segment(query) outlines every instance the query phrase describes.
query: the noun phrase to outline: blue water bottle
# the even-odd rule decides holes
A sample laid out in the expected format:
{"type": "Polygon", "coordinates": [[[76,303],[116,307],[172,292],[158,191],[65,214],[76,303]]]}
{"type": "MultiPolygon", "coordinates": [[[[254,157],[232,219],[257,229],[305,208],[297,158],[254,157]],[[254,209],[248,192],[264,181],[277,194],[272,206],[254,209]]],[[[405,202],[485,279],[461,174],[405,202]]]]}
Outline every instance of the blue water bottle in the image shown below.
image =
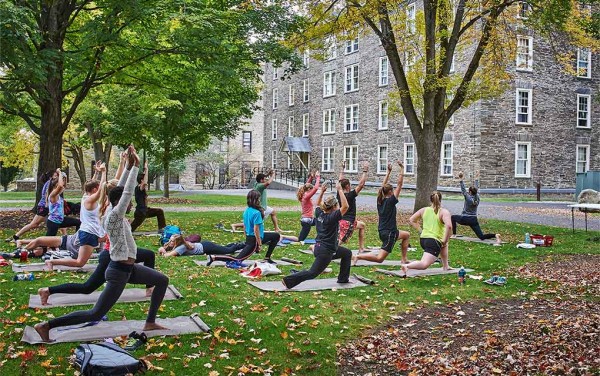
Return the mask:
{"type": "Polygon", "coordinates": [[[531,242],[530,234],[528,233],[526,233],[525,236],[525,244],[530,244],[531,242]]]}
{"type": "Polygon", "coordinates": [[[13,277],[13,281],[21,281],[26,280],[31,281],[35,279],[34,275],[33,273],[25,274],[24,274],[20,273],[22,274],[17,274],[13,277]]]}
{"type": "Polygon", "coordinates": [[[460,269],[458,272],[458,279],[460,285],[465,284],[466,271],[462,265],[460,269]]]}

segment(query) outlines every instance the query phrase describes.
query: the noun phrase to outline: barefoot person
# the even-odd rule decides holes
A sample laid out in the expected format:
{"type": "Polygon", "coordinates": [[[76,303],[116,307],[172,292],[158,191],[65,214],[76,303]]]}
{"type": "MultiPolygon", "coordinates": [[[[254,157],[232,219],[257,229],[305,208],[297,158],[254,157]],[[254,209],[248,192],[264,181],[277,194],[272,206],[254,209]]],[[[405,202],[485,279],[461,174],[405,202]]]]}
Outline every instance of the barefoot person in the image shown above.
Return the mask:
{"type": "Polygon", "coordinates": [[[120,180],[118,186],[110,190],[109,199],[112,207],[108,209],[103,226],[109,237],[110,245],[110,261],[105,273],[107,283],[94,307],[87,311],[79,311],[60,317],[36,324],[34,328],[45,343],[50,341],[50,332],[52,328],[79,324],[94,321],[98,321],[109,311],[119,298],[127,283],[155,285],[154,287],[146,320],[143,330],[166,329],[155,322],[156,316],[165,294],[169,280],[165,275],[157,271],[135,263],[137,250],[129,223],[125,217],[125,213],[132,196],[139,167],[139,158],[134,147],[130,145],[128,166],[120,180]]]}
{"type": "Polygon", "coordinates": [[[438,191],[434,191],[430,196],[431,206],[422,208],[412,215],[409,220],[410,224],[420,232],[420,243],[424,251],[421,261],[414,261],[402,266],[402,270],[407,273],[409,269],[417,269],[422,270],[426,269],[437,260],[438,256],[442,259],[443,270],[449,270],[451,269],[448,263],[448,242],[452,228],[450,212],[441,206],[442,196],[438,191]],[[422,217],[422,229],[418,222],[422,217]]]}
{"type": "Polygon", "coordinates": [[[260,204],[265,213],[263,213],[265,220],[269,215],[272,220],[274,225],[275,231],[279,233],[283,232],[278,225],[278,221],[276,213],[274,208],[268,206],[267,197],[267,188],[272,182],[274,178],[275,174],[275,170],[270,170],[268,175],[261,173],[257,174],[256,178],[256,182],[254,186],[254,190],[258,191],[260,195],[260,204]]]}
{"type": "MultiPolygon", "coordinates": [[[[307,280],[314,279],[325,270],[333,259],[341,259],[340,270],[337,280],[338,283],[349,283],[349,278],[351,263],[352,252],[348,249],[339,245],[339,240],[338,236],[339,228],[339,224],[342,217],[348,210],[348,203],[339,182],[336,185],[337,191],[341,201],[341,207],[339,207],[336,196],[331,195],[321,202],[322,193],[319,202],[320,206],[316,208],[315,212],[317,233],[316,242],[314,249],[315,260],[309,270],[304,270],[290,275],[283,278],[282,282],[288,290],[307,280]]],[[[324,185],[321,192],[324,193],[326,186],[324,185]]]]}
{"type": "Polygon", "coordinates": [[[80,219],[65,216],[65,201],[62,195],[65,189],[65,182],[66,174],[57,169],[56,169],[57,177],[52,179],[48,188],[48,195],[47,202],[49,213],[46,222],[47,229],[46,236],[55,236],[60,228],[74,227],[78,230],[80,226],[80,219]]]}
{"type": "Polygon", "coordinates": [[[301,226],[301,230],[298,236],[282,236],[282,238],[297,242],[303,242],[307,237],[310,232],[311,227],[315,226],[314,209],[314,205],[312,201],[312,198],[319,189],[320,185],[320,171],[312,171],[309,176],[305,184],[298,189],[297,194],[297,198],[301,205],[301,217],[300,222],[301,226]],[[314,187],[311,181],[316,180],[314,187]]]}
{"type": "Polygon", "coordinates": [[[377,207],[379,220],[378,225],[379,238],[383,242],[380,250],[377,254],[369,253],[359,254],[353,257],[353,266],[359,260],[365,260],[380,263],[384,261],[392,251],[397,240],[401,238],[402,263],[408,263],[407,254],[410,233],[406,231],[399,231],[397,227],[397,221],[396,217],[397,211],[396,206],[403,182],[404,165],[398,160],[399,172],[397,184],[395,189],[388,183],[392,169],[392,163],[388,164],[387,169],[387,173],[381,187],[378,192],[377,201],[377,207]]]}
{"type": "Polygon", "coordinates": [[[469,226],[480,240],[491,239],[496,239],[496,244],[501,244],[500,234],[483,233],[480,227],[477,216],[477,211],[480,200],[478,191],[479,185],[479,179],[476,177],[474,186],[470,186],[468,190],[465,187],[463,179],[463,174],[461,171],[458,176],[460,180],[460,185],[462,193],[464,197],[464,203],[463,210],[461,215],[451,215],[453,237],[456,236],[457,224],[469,226]]]}
{"type": "MultiPolygon", "coordinates": [[[[346,166],[346,161],[343,161],[339,179],[340,183],[349,206],[348,211],[343,216],[340,222],[339,235],[339,244],[346,244],[351,237],[356,228],[358,232],[359,252],[365,251],[365,229],[366,227],[364,222],[356,220],[356,199],[358,195],[364,187],[367,177],[369,165],[368,162],[364,162],[362,168],[362,176],[357,186],[353,189],[351,189],[351,185],[349,180],[345,178],[344,173],[346,166]]],[[[336,200],[340,201],[339,194],[336,200]]]]}

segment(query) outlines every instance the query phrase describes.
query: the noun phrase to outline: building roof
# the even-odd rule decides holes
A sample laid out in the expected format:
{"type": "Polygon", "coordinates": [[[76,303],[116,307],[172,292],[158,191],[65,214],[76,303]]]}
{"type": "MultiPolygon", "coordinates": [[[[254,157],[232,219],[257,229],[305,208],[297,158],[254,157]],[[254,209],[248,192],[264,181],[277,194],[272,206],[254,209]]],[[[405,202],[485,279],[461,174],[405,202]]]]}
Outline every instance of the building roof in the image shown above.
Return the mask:
{"type": "Polygon", "coordinates": [[[284,137],[280,146],[280,151],[287,152],[311,152],[311,146],[308,138],[304,137],[284,137]]]}

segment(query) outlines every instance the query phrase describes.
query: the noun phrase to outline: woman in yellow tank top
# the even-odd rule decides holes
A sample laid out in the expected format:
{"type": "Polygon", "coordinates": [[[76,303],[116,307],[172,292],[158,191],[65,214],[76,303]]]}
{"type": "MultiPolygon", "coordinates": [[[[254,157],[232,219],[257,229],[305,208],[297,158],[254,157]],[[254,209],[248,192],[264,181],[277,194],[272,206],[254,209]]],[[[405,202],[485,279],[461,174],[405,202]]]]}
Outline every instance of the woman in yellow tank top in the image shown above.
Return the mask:
{"type": "Polygon", "coordinates": [[[405,274],[411,269],[417,269],[421,270],[426,269],[435,262],[438,256],[441,258],[444,270],[449,270],[451,269],[448,263],[448,243],[452,230],[452,225],[450,212],[441,206],[442,194],[436,190],[430,195],[430,200],[432,204],[430,207],[422,208],[412,215],[409,220],[410,224],[421,233],[420,238],[420,243],[424,251],[421,261],[416,261],[403,265],[402,268],[405,274]],[[422,228],[418,221],[422,218],[422,228]]]}

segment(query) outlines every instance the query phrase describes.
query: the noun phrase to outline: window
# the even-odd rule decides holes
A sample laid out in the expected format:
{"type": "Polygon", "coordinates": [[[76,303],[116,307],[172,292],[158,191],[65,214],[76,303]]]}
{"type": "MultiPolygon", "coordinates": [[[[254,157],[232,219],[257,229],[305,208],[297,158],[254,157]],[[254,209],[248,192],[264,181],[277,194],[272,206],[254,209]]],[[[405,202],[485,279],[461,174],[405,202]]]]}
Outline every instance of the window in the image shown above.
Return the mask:
{"type": "Polygon", "coordinates": [[[517,18],[523,19],[527,19],[531,10],[531,6],[525,1],[520,1],[518,5],[519,7],[517,18]]]}
{"type": "Polygon", "coordinates": [[[332,147],[324,147],[322,151],[322,171],[327,172],[333,171],[334,169],[333,165],[334,163],[334,148],[332,147]]]}
{"type": "Polygon", "coordinates": [[[336,72],[332,70],[324,73],[323,84],[323,98],[332,96],[336,94],[336,72]]]}
{"type": "Polygon", "coordinates": [[[577,97],[577,127],[584,128],[590,128],[591,126],[590,112],[591,97],[590,95],[578,94],[577,97]]]}
{"type": "Polygon", "coordinates": [[[337,58],[336,43],[335,37],[332,36],[325,39],[325,60],[328,61],[337,58]]]}
{"type": "Polygon", "coordinates": [[[273,67],[272,77],[274,81],[275,80],[278,78],[278,69],[277,67],[273,67]]]}
{"type": "Polygon", "coordinates": [[[455,71],[455,58],[456,50],[455,52],[452,56],[451,67],[450,65],[449,73],[454,73],[455,71]]]}
{"type": "Polygon", "coordinates": [[[271,163],[271,167],[272,169],[276,169],[277,167],[277,152],[276,150],[272,150],[271,152],[271,156],[272,160],[271,163]]]}
{"type": "Polygon", "coordinates": [[[577,52],[577,77],[586,78],[591,78],[591,50],[583,48],[579,48],[577,52]]]}
{"type": "Polygon", "coordinates": [[[589,150],[590,152],[590,145],[577,145],[576,152],[576,173],[583,173],[588,171],[589,169],[590,155],[589,150]]]}
{"type": "Polygon", "coordinates": [[[412,175],[414,174],[415,168],[415,147],[414,143],[405,143],[404,146],[404,158],[405,174],[412,175]]]}
{"type": "Polygon", "coordinates": [[[406,27],[408,32],[411,33],[415,33],[416,31],[416,12],[415,3],[414,3],[407,5],[406,12],[406,27]]]}
{"type": "Polygon", "coordinates": [[[531,175],[531,142],[516,142],[515,147],[515,177],[520,177],[529,178],[531,175]]]}
{"type": "Polygon", "coordinates": [[[379,106],[378,129],[380,130],[384,130],[388,129],[388,102],[386,101],[379,101],[379,106]]]}
{"type": "Polygon", "coordinates": [[[294,105],[295,97],[295,88],[294,84],[290,84],[289,87],[289,96],[288,94],[289,100],[289,106],[293,106],[294,105]]]}
{"type": "Polygon", "coordinates": [[[388,85],[388,73],[389,69],[388,64],[388,58],[386,57],[380,57],[379,60],[379,86],[384,86],[388,85]]]}
{"type": "Polygon", "coordinates": [[[309,113],[306,113],[302,115],[302,136],[304,137],[308,137],[309,135],[309,113]]]}
{"type": "Polygon", "coordinates": [[[358,131],[359,119],[359,104],[354,104],[345,107],[345,127],[344,131],[349,132],[358,131]]]}
{"type": "Polygon", "coordinates": [[[303,82],[303,102],[308,102],[309,100],[309,81],[308,79],[304,79],[303,82]]]}
{"type": "Polygon", "coordinates": [[[331,134],[335,133],[336,113],[334,108],[330,108],[323,111],[323,134],[331,134]]]}
{"type": "Polygon", "coordinates": [[[357,172],[358,164],[358,158],[357,153],[358,147],[357,145],[354,145],[350,146],[345,146],[344,149],[344,160],[346,163],[345,172],[357,172]]]}
{"type": "Polygon", "coordinates": [[[532,125],[532,89],[517,89],[516,98],[516,124],[532,125]]]}
{"type": "Polygon", "coordinates": [[[345,54],[348,54],[353,53],[358,51],[359,47],[359,39],[358,37],[354,38],[354,39],[346,41],[345,52],[345,54]]]}
{"type": "Polygon", "coordinates": [[[517,36],[517,45],[516,68],[517,70],[526,71],[532,71],[533,63],[533,37],[517,36]]]}
{"type": "Polygon", "coordinates": [[[345,93],[350,92],[357,91],[359,87],[359,68],[358,64],[354,64],[345,68],[345,93]]]}
{"type": "Polygon", "coordinates": [[[292,116],[291,115],[288,119],[288,137],[293,137],[294,131],[294,117],[292,116]]]}
{"type": "Polygon", "coordinates": [[[407,119],[406,116],[403,116],[404,122],[404,126],[402,127],[406,128],[409,128],[409,124],[407,119]]]}
{"type": "Polygon", "coordinates": [[[277,109],[278,105],[278,90],[276,87],[274,90],[273,88],[272,94],[273,98],[272,99],[272,107],[273,109],[277,109]]]}
{"type": "Polygon", "coordinates": [[[388,156],[388,146],[386,145],[379,145],[378,147],[377,162],[377,173],[380,174],[384,174],[387,172],[388,156]]]}
{"type": "Polygon", "coordinates": [[[413,69],[415,65],[417,60],[417,54],[409,48],[405,50],[405,67],[407,72],[413,69]]]}
{"type": "Polygon", "coordinates": [[[453,144],[450,140],[450,142],[442,142],[441,163],[441,176],[452,176],[453,172],[453,144]]]}
{"type": "Polygon", "coordinates": [[[243,152],[247,153],[251,153],[252,151],[252,132],[250,131],[243,131],[242,134],[242,144],[243,152]]]}
{"type": "Polygon", "coordinates": [[[287,167],[288,169],[292,169],[292,160],[288,154],[287,156],[287,167]]]}
{"type": "Polygon", "coordinates": [[[220,141],[220,151],[225,153],[228,151],[229,145],[229,139],[227,136],[220,141]]]}
{"type": "Polygon", "coordinates": [[[277,138],[277,119],[272,119],[272,140],[276,140],[277,138]]]}
{"type": "Polygon", "coordinates": [[[308,68],[309,67],[310,57],[310,53],[309,49],[305,49],[303,53],[303,63],[304,67],[308,68]]]}

